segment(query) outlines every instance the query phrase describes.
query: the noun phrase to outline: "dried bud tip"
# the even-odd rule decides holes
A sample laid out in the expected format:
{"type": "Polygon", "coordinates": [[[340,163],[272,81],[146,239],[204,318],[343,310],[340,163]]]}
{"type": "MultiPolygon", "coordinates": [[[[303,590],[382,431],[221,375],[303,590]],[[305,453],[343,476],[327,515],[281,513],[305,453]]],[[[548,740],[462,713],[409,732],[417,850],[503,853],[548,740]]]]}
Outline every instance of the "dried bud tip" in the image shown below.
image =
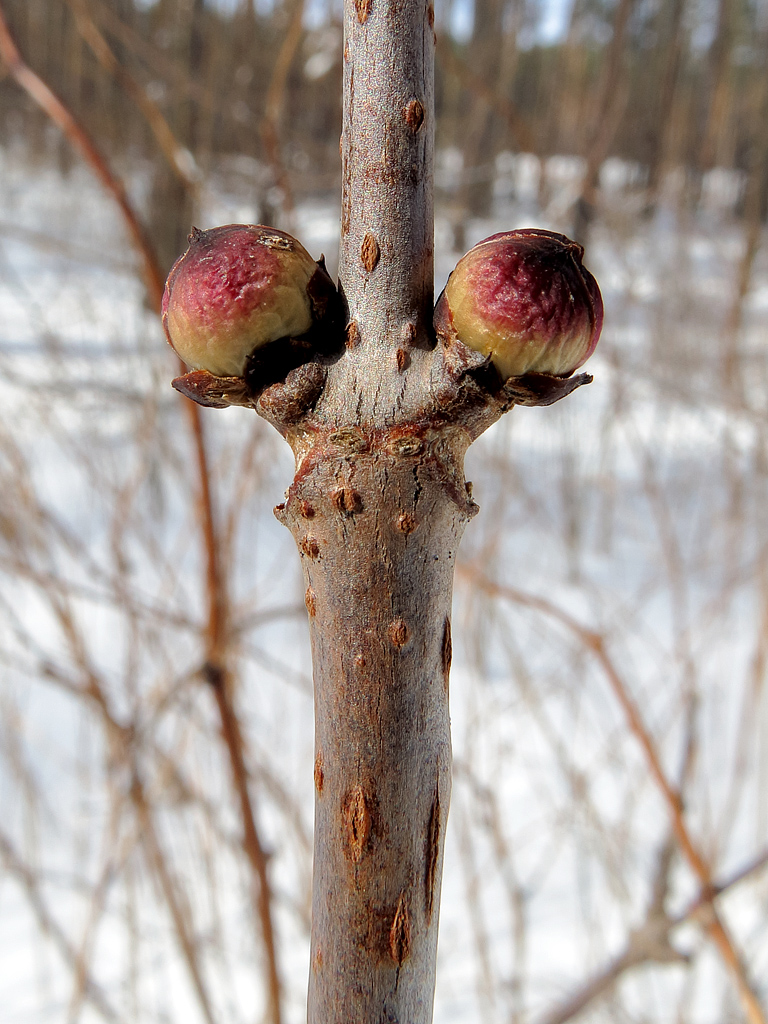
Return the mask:
{"type": "Polygon", "coordinates": [[[597,344],[603,321],[603,306],[600,291],[594,278],[582,263],[583,247],[565,236],[542,229],[524,229],[493,235],[477,244],[459,261],[438,301],[435,312],[435,330],[448,343],[457,339],[469,348],[490,357],[502,379],[535,373],[566,377],[585,362],[597,344]]]}

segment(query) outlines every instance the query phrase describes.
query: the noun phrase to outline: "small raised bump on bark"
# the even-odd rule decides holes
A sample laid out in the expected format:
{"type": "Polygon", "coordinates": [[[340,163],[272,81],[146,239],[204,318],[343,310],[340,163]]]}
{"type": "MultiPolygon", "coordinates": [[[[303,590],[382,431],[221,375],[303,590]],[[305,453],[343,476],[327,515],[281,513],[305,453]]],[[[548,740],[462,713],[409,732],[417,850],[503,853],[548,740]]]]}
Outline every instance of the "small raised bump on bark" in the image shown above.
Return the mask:
{"type": "Polygon", "coordinates": [[[390,930],[389,943],[391,955],[399,967],[409,956],[411,951],[411,923],[408,899],[404,890],[400,895],[390,930]]]}
{"type": "Polygon", "coordinates": [[[408,641],[409,637],[409,633],[408,626],[401,617],[392,621],[389,627],[388,631],[390,639],[393,645],[398,648],[404,647],[408,641]]]}
{"type": "Polygon", "coordinates": [[[334,491],[331,496],[331,500],[334,507],[341,515],[350,515],[362,511],[362,500],[358,492],[349,486],[344,486],[334,491]]]}
{"type": "Polygon", "coordinates": [[[286,517],[286,503],[282,502],[273,507],[273,513],[278,520],[282,522],[286,517]]]}
{"type": "Polygon", "coordinates": [[[441,654],[443,677],[445,690],[448,692],[450,671],[452,660],[452,638],[450,617],[446,616],[442,641],[441,654]]]}
{"type": "Polygon", "coordinates": [[[422,439],[414,435],[404,435],[391,440],[387,446],[390,452],[396,455],[405,456],[413,456],[421,453],[424,446],[422,439]]]}
{"type": "Polygon", "coordinates": [[[319,949],[315,955],[313,959],[313,969],[315,973],[318,973],[322,968],[324,960],[322,953],[319,949]]]}
{"type": "Polygon", "coordinates": [[[318,363],[306,363],[291,370],[286,376],[284,381],[273,384],[263,391],[258,400],[257,407],[263,416],[273,422],[289,425],[298,422],[316,403],[322,391],[326,377],[326,369],[318,363]]]}
{"type": "Polygon", "coordinates": [[[417,525],[415,517],[411,514],[403,511],[398,517],[396,521],[397,529],[403,534],[408,535],[414,531],[417,525]]]}
{"type": "Polygon", "coordinates": [[[369,444],[362,432],[358,428],[352,427],[340,429],[329,434],[327,439],[329,443],[340,448],[349,453],[359,453],[366,450],[369,446],[369,444]]]}
{"type": "Polygon", "coordinates": [[[314,781],[316,789],[319,795],[322,793],[324,782],[324,766],[322,752],[318,751],[315,761],[314,768],[314,781]]]}
{"type": "Polygon", "coordinates": [[[436,788],[434,799],[431,807],[427,830],[425,864],[425,905],[428,924],[430,922],[433,910],[439,855],[440,823],[440,811],[439,788],[436,788]]]}
{"type": "Polygon", "coordinates": [[[316,615],[316,597],[312,587],[308,587],[305,593],[305,603],[310,619],[316,615]]]}
{"type": "Polygon", "coordinates": [[[351,194],[348,177],[348,170],[349,162],[343,159],[343,181],[342,204],[341,233],[343,238],[347,236],[350,228],[351,210],[351,194]]]}
{"type": "Polygon", "coordinates": [[[414,344],[417,332],[416,325],[411,321],[407,321],[404,325],[401,334],[402,338],[406,345],[410,346],[414,344]]]}
{"type": "Polygon", "coordinates": [[[434,28],[435,15],[434,8],[432,4],[430,4],[427,11],[428,21],[430,28],[434,28]]]}
{"type": "Polygon", "coordinates": [[[343,53],[343,57],[345,62],[349,60],[349,46],[348,42],[345,42],[343,53]]]}
{"type": "Polygon", "coordinates": [[[372,0],[355,0],[355,7],[358,20],[361,25],[365,23],[371,11],[372,4],[372,0]]]}
{"type": "Polygon", "coordinates": [[[407,105],[404,112],[406,122],[413,132],[417,133],[423,123],[425,114],[423,106],[418,99],[412,98],[407,105]]]}
{"type": "Polygon", "coordinates": [[[345,854],[354,863],[360,863],[370,835],[371,827],[371,816],[363,787],[358,784],[349,791],[344,799],[342,810],[342,817],[345,841],[345,854]]]}
{"type": "Polygon", "coordinates": [[[312,519],[315,514],[315,509],[306,499],[302,499],[299,503],[298,508],[300,515],[306,519],[312,519]]]}
{"type": "Polygon", "coordinates": [[[396,354],[396,359],[398,371],[402,373],[407,368],[410,363],[410,357],[404,348],[398,348],[396,354]]]}
{"type": "Polygon", "coordinates": [[[303,538],[300,545],[302,552],[310,558],[314,559],[319,556],[319,546],[317,540],[313,537],[308,535],[303,538]]]}
{"type": "Polygon", "coordinates": [[[473,495],[473,485],[471,481],[465,481],[465,488],[468,499],[472,499],[473,495]]]}
{"type": "Polygon", "coordinates": [[[353,320],[347,326],[345,332],[345,344],[348,349],[354,349],[359,344],[360,338],[360,331],[357,322],[353,320]]]}
{"type": "Polygon", "coordinates": [[[361,653],[357,653],[354,658],[354,664],[357,669],[361,670],[365,668],[367,663],[365,656],[361,653]]]}
{"type": "Polygon", "coordinates": [[[461,511],[468,521],[472,519],[480,510],[478,505],[470,499],[461,511]]]}
{"type": "Polygon", "coordinates": [[[363,265],[367,272],[371,273],[376,267],[380,258],[380,249],[377,241],[371,232],[367,232],[364,238],[361,248],[361,260],[363,265]]]}

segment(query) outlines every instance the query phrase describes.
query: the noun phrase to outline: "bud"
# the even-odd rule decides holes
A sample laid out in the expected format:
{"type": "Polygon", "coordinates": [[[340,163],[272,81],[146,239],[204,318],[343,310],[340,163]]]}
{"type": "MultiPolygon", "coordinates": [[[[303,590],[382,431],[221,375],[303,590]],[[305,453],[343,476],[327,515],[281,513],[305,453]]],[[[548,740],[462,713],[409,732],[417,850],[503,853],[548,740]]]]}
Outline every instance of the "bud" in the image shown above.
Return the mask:
{"type": "Polygon", "coordinates": [[[445,340],[459,340],[468,347],[489,356],[503,380],[531,372],[566,377],[585,362],[597,344],[603,321],[603,305],[599,288],[593,276],[582,266],[583,248],[565,236],[541,229],[526,229],[496,234],[478,243],[459,261],[438,301],[435,311],[435,330],[445,340]]]}
{"type": "Polygon", "coordinates": [[[302,337],[323,317],[336,288],[322,265],[315,262],[296,238],[270,227],[234,224],[203,231],[192,229],[187,250],[174,264],[166,283],[162,304],[162,320],[169,343],[189,366],[219,376],[243,376],[252,353],[278,339],[302,337]]]}

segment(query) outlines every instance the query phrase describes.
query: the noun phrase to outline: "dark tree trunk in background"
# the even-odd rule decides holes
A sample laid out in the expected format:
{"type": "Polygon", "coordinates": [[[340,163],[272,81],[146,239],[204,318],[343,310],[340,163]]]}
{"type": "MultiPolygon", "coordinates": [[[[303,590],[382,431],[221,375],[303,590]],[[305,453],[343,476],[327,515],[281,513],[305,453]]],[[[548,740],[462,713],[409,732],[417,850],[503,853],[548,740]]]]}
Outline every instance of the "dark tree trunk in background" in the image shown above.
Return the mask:
{"type": "MultiPolygon", "coordinates": [[[[160,265],[166,273],[177,257],[186,247],[186,241],[196,213],[194,192],[180,180],[177,173],[164,161],[158,161],[154,166],[149,207],[149,223],[152,227],[153,241],[160,265]]],[[[161,31],[161,39],[165,44],[169,55],[177,65],[186,69],[192,81],[199,81],[202,69],[204,0],[168,0],[152,13],[153,29],[161,31]]],[[[176,105],[171,126],[177,141],[191,152],[196,150],[197,106],[189,102],[176,105]]]]}
{"type": "Polygon", "coordinates": [[[659,78],[660,84],[654,130],[651,140],[648,161],[648,180],[647,205],[649,210],[653,209],[658,196],[670,132],[670,128],[682,54],[682,29],[685,0],[671,0],[663,52],[660,60],[661,70],[659,78]]]}
{"type": "MultiPolygon", "coordinates": [[[[464,176],[458,201],[460,219],[456,226],[455,248],[461,252],[467,247],[464,237],[465,220],[469,217],[484,217],[489,215],[493,199],[494,160],[501,121],[493,107],[482,94],[475,92],[469,98],[469,103],[463,122],[464,130],[459,143],[464,155],[464,176]]],[[[505,0],[475,0],[473,35],[467,51],[467,65],[491,89],[500,89],[504,40],[503,27],[505,0]]]]}
{"type": "Polygon", "coordinates": [[[707,102],[699,158],[699,170],[703,172],[709,170],[717,161],[718,142],[722,136],[725,120],[728,110],[728,97],[730,86],[730,68],[734,42],[736,7],[734,0],[720,0],[718,7],[718,20],[709,55],[707,102]]]}
{"type": "Polygon", "coordinates": [[[745,313],[745,301],[752,286],[755,260],[759,249],[766,213],[766,190],[768,186],[768,29],[760,41],[760,51],[763,70],[763,87],[754,98],[754,134],[748,156],[748,176],[746,186],[744,215],[745,225],[742,256],[739,262],[732,301],[724,326],[724,345],[723,378],[731,399],[736,404],[748,405],[744,387],[752,368],[744,369],[746,355],[741,349],[741,334],[745,313]]]}

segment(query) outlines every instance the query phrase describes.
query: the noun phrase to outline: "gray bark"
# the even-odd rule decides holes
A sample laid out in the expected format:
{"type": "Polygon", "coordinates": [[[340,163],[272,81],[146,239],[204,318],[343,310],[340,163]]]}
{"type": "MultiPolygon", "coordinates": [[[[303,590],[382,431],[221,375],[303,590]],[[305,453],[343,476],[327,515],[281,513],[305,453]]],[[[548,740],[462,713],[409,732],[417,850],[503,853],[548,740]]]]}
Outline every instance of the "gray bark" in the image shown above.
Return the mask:
{"type": "Polygon", "coordinates": [[[474,508],[466,493],[461,470],[465,444],[426,424],[435,365],[431,326],[433,303],[433,11],[425,0],[404,4],[386,0],[349,2],[345,7],[343,173],[340,284],[348,310],[345,355],[331,367],[308,434],[305,424],[289,436],[297,452],[298,473],[281,516],[296,536],[305,572],[315,680],[316,792],[312,941],[308,1012],[309,1024],[428,1023],[432,1018],[442,857],[451,781],[448,676],[450,661],[450,614],[454,560],[462,528],[474,508]]]}
{"type": "Polygon", "coordinates": [[[308,1019],[313,1024],[341,1022],[429,1022],[432,1016],[442,855],[451,784],[448,678],[451,645],[450,614],[454,562],[459,538],[471,507],[465,495],[446,495],[445,465],[422,445],[407,453],[389,439],[351,457],[342,448],[318,461],[293,488],[283,515],[299,541],[306,579],[315,683],[316,729],[315,787],[316,797],[311,968],[308,1019]]]}
{"type": "Polygon", "coordinates": [[[474,509],[465,491],[461,467],[464,448],[423,423],[431,399],[433,279],[433,12],[425,0],[407,4],[359,0],[345,8],[343,173],[340,284],[348,310],[346,355],[330,369],[306,453],[301,439],[299,471],[283,515],[296,536],[304,566],[314,665],[316,721],[316,795],[312,941],[308,1017],[311,1024],[404,1022],[426,1024],[432,1019],[442,855],[452,780],[447,678],[450,662],[450,611],[455,554],[464,523],[474,509]]]}

